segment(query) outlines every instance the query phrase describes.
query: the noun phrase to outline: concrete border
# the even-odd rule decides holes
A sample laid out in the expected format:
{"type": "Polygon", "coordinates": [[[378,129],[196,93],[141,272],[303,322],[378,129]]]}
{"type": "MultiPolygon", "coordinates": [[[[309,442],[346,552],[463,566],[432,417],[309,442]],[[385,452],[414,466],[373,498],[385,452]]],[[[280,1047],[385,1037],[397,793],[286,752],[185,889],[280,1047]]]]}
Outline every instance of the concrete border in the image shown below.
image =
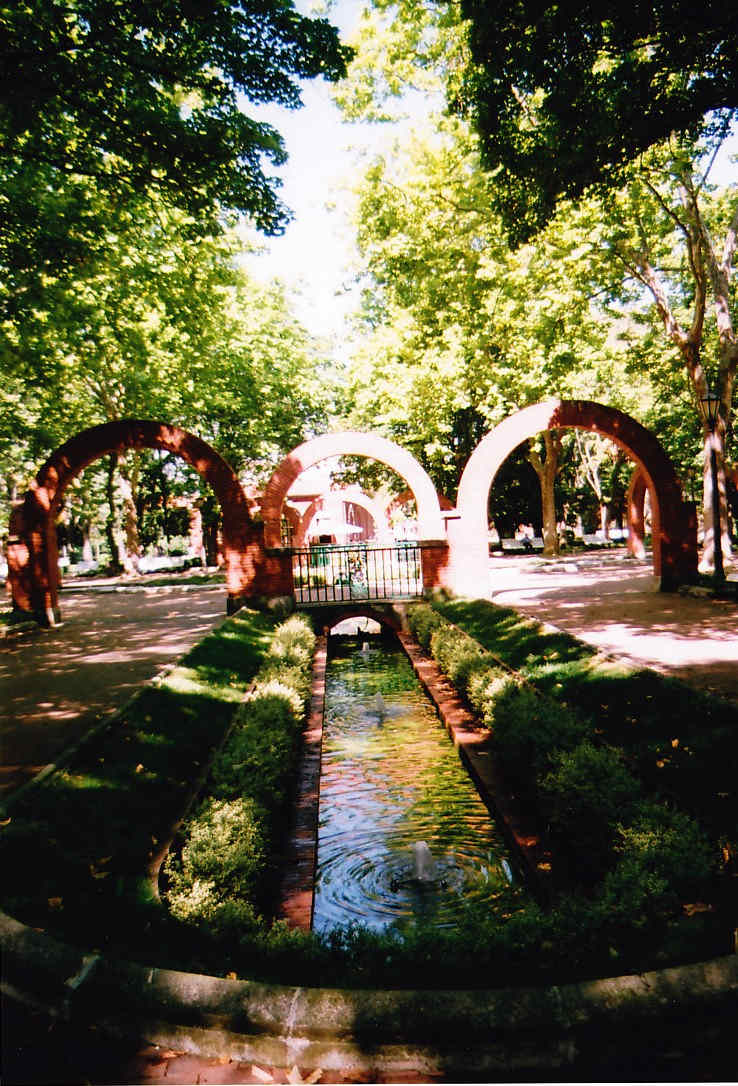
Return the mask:
{"type": "Polygon", "coordinates": [[[282,1067],[389,1074],[467,1072],[498,1074],[547,1071],[567,1067],[592,1048],[619,1054],[646,1045],[654,1057],[685,1054],[734,1028],[738,1009],[738,955],[652,972],[556,986],[448,991],[310,989],[196,975],[118,960],[67,946],[0,913],[0,947],[4,958],[2,994],[66,1021],[92,1023],[114,1035],[135,1038],[208,1058],[224,1057],[282,1067]]]}

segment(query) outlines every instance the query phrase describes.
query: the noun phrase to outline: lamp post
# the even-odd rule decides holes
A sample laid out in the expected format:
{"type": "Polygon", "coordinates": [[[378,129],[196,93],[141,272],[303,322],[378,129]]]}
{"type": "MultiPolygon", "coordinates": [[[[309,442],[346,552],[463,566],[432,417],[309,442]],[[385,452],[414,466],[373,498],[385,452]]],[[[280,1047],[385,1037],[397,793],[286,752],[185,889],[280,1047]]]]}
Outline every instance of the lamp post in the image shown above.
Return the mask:
{"type": "Polygon", "coordinates": [[[720,504],[716,447],[716,433],[720,412],[720,396],[707,387],[706,394],[700,399],[705,419],[710,429],[710,456],[712,491],[712,499],[714,550],[714,578],[716,585],[720,584],[725,580],[723,561],[721,533],[720,504]]]}

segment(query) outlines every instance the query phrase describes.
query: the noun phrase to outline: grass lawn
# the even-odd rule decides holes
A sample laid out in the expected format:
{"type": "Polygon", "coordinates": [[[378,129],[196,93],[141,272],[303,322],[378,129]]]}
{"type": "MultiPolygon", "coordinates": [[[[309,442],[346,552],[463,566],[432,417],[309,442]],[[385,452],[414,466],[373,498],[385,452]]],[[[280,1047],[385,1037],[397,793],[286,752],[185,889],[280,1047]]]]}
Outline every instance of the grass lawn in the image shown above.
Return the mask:
{"type": "Polygon", "coordinates": [[[0,842],[3,871],[2,906],[11,915],[38,928],[46,928],[84,946],[135,948],[145,935],[157,910],[146,872],[161,843],[167,840],[208,760],[224,736],[269,647],[274,623],[262,614],[244,610],[224,622],[192,649],[162,681],[145,686],[112,723],[80,748],[70,763],[14,802],[10,796],[0,842]]]}

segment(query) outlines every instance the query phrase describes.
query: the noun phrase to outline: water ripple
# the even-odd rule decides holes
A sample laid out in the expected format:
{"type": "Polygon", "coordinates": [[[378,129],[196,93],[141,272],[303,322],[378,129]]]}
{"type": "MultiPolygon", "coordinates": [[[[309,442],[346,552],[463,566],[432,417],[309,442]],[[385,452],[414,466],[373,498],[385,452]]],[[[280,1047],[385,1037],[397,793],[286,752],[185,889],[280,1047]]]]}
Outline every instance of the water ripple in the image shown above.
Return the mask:
{"type": "Polygon", "coordinates": [[[343,646],[330,661],[327,676],[315,914],[316,931],[356,922],[375,929],[422,920],[444,927],[452,926],[468,901],[491,902],[507,887],[511,871],[504,843],[400,648],[383,644],[367,653],[343,646]],[[429,880],[416,878],[414,844],[426,841],[435,864],[429,880]]]}

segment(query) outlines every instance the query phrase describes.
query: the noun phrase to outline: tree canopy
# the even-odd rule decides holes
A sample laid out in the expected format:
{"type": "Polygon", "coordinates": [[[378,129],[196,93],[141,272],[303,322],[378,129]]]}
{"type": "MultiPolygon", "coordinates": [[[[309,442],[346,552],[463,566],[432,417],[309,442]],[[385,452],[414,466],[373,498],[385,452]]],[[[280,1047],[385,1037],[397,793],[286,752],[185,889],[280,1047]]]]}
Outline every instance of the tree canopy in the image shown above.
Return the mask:
{"type": "Polygon", "coordinates": [[[454,107],[471,117],[480,135],[482,155],[488,168],[495,170],[496,203],[515,242],[526,239],[547,219],[560,196],[577,197],[592,183],[618,179],[620,167],[674,132],[696,135],[708,124],[721,126],[738,107],[738,14],[734,6],[709,1],[698,6],[686,0],[659,0],[649,3],[596,0],[571,7],[551,3],[513,4],[506,0],[461,0],[461,13],[468,22],[470,56],[461,77],[449,87],[454,107]]]}
{"type": "Polygon", "coordinates": [[[285,156],[280,137],[271,126],[253,120],[241,109],[240,94],[255,103],[276,102],[292,108],[300,104],[299,78],[321,75],[334,80],[343,74],[347,53],[328,21],[299,16],[290,0],[156,0],[26,0],[0,8],[0,132],[3,154],[18,171],[29,164],[94,177],[102,188],[158,186],[175,194],[179,205],[198,213],[216,203],[250,214],[261,228],[274,231],[284,220],[284,211],[263,168],[263,161],[279,162],[285,156]]]}

